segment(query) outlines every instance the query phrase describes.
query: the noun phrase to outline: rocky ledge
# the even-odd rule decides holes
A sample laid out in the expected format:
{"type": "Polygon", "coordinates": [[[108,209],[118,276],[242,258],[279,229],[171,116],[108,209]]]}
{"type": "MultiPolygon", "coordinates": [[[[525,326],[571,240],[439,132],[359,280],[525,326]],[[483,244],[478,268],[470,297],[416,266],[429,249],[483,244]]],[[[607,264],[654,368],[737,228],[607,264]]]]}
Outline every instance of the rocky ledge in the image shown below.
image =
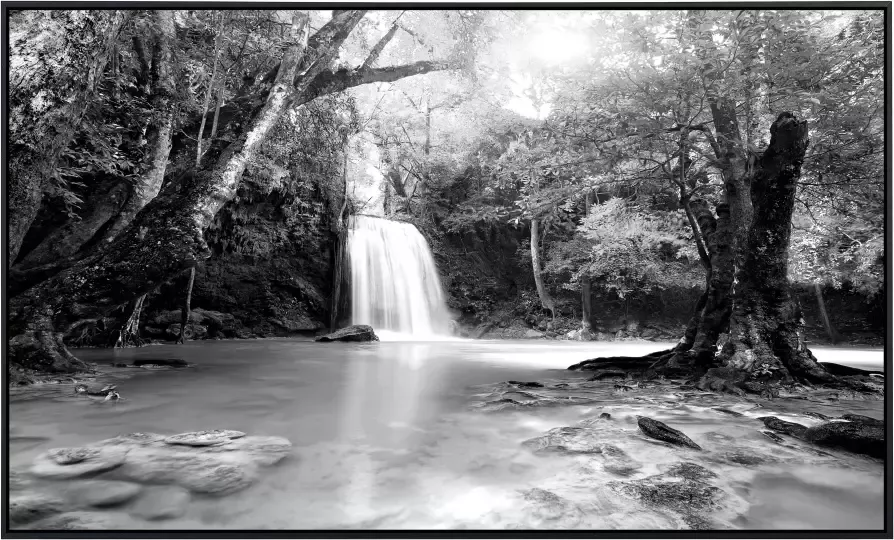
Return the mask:
{"type": "Polygon", "coordinates": [[[134,523],[177,518],[185,514],[192,499],[197,496],[224,496],[246,488],[258,480],[260,468],[274,465],[291,454],[291,444],[286,438],[271,436],[250,436],[235,430],[211,430],[166,436],[152,433],[133,433],[108,439],[83,447],[51,449],[37,457],[28,472],[14,474],[17,481],[10,483],[10,528],[33,530],[68,530],[114,528],[134,528],[134,523]]]}

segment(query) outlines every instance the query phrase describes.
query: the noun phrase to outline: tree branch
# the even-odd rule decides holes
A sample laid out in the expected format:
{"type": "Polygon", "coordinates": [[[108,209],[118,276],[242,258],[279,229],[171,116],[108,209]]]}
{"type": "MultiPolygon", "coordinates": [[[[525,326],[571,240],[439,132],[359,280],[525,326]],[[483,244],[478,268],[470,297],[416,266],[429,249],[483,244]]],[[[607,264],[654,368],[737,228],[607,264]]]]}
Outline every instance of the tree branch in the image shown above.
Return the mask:
{"type": "Polygon", "coordinates": [[[375,45],[366,59],[361,66],[361,70],[370,68],[378,59],[384,49],[394,36],[399,28],[396,20],[388,31],[375,45]]]}
{"type": "Polygon", "coordinates": [[[308,89],[297,98],[296,104],[303,104],[321,96],[342,91],[355,86],[377,82],[392,82],[407,77],[437,71],[448,70],[451,66],[445,61],[419,61],[411,64],[378,68],[371,68],[354,70],[342,69],[332,72],[324,72],[318,75],[308,89]]]}

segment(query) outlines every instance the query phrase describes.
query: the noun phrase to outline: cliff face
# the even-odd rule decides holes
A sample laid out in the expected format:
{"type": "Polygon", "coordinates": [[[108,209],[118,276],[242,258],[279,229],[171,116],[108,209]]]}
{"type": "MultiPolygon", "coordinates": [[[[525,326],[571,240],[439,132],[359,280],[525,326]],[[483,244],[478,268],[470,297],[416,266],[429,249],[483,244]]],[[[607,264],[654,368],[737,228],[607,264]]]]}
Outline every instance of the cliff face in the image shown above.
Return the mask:
{"type": "MultiPolygon", "coordinates": [[[[194,338],[235,338],[312,335],[328,327],[336,235],[333,231],[333,217],[341,203],[323,182],[298,178],[287,171],[274,171],[272,183],[270,173],[247,176],[235,200],[226,205],[218,215],[214,224],[205,234],[212,256],[197,267],[191,305],[194,311],[189,329],[194,338]]],[[[174,340],[179,332],[180,312],[188,277],[183,275],[148,297],[143,318],[143,336],[151,339],[174,340]]]]}

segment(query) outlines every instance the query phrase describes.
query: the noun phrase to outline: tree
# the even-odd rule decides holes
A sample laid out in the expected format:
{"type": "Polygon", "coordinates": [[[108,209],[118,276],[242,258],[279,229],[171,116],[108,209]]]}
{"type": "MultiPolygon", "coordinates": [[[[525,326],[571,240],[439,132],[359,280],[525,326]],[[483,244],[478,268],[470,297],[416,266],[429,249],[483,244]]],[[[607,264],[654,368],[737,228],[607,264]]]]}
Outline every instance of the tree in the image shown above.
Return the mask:
{"type": "Polygon", "coordinates": [[[408,76],[449,68],[446,62],[424,61],[389,67],[330,68],[341,47],[364,16],[364,10],[334,11],[332,17],[312,36],[308,36],[308,16],[298,12],[294,16],[281,60],[247,91],[234,99],[230,108],[220,107],[219,121],[227,129],[227,137],[214,140],[206,152],[199,168],[168,179],[159,192],[112,241],[99,244],[69,266],[12,300],[10,354],[14,363],[48,371],[65,371],[84,367],[64,346],[60,334],[84,319],[96,318],[145,293],[209,256],[203,233],[223,205],[233,198],[239,186],[242,174],[281,117],[289,111],[321,96],[376,81],[392,81],[408,76]],[[60,296],[56,291],[67,291],[68,295],[60,296]]]}

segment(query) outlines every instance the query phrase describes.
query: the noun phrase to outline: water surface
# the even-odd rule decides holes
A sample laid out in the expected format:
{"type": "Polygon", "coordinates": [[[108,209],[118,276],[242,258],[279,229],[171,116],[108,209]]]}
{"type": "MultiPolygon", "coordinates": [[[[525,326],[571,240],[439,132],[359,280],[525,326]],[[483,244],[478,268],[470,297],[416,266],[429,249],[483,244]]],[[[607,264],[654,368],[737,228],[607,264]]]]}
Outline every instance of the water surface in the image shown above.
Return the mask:
{"type": "MultiPolygon", "coordinates": [[[[185,370],[155,371],[109,368],[125,401],[109,405],[70,395],[65,384],[47,390],[51,396],[37,399],[34,390],[13,391],[10,407],[10,467],[25,468],[37,454],[53,447],[83,445],[120,434],[141,431],[167,434],[204,429],[236,429],[252,435],[279,435],[292,440],[295,454],[264,473],[254,487],[222,499],[196,499],[183,518],[150,524],[162,528],[302,529],[307,528],[522,528],[556,526],[521,504],[520,491],[538,487],[558,493],[583,508],[584,517],[571,523],[580,528],[672,528],[680,526],[671,516],[651,511],[623,498],[604,494],[605,483],[646,477],[682,460],[700,463],[721,475],[721,486],[736,498],[736,511],[722,519],[727,526],[749,528],[882,528],[883,515],[883,465],[870,459],[835,452],[802,460],[795,450],[772,449],[755,418],[782,410],[790,418],[805,409],[835,416],[848,411],[882,418],[882,402],[780,403],[707,396],[687,403],[649,392],[618,393],[609,382],[595,404],[486,413],[470,409],[470,403],[487,392],[486,385],[511,380],[575,379],[582,375],[564,370],[569,365],[595,356],[644,354],[672,344],[478,341],[329,344],[283,339],[273,340],[198,342],[123,350],[79,350],[80,357],[98,363],[129,362],[137,358],[184,358],[196,366],[185,370]],[[610,411],[614,424],[605,436],[644,466],[630,478],[615,477],[594,461],[572,456],[533,456],[519,444],[558,426],[569,426],[610,411]],[[711,454],[688,453],[646,442],[636,428],[635,414],[645,414],[673,425],[707,447],[776,452],[792,459],[750,467],[731,467],[711,461],[711,454]],[[735,419],[710,409],[721,404],[744,413],[735,419]]],[[[882,370],[881,350],[814,349],[818,359],[882,370]]],[[[810,426],[813,418],[794,418],[810,426]]]]}

